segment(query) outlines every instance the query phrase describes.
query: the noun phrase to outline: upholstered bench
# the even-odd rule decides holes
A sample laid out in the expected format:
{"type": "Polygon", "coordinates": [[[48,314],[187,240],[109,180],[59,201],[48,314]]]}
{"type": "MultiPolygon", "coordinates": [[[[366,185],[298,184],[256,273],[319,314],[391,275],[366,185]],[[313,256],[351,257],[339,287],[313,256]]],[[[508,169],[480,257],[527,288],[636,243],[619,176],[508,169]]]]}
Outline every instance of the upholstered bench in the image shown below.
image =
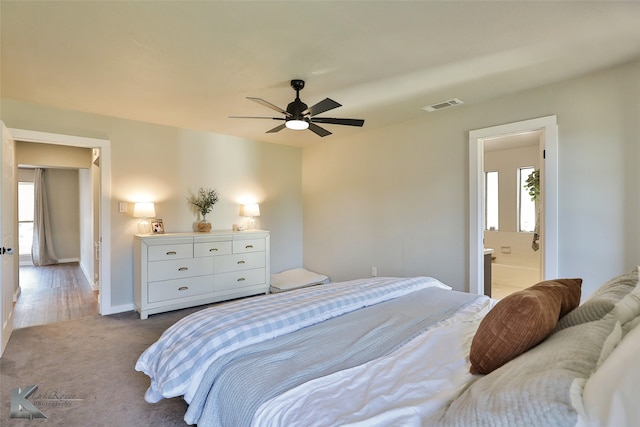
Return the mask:
{"type": "Polygon", "coordinates": [[[328,276],[320,274],[301,268],[296,268],[271,275],[271,281],[269,291],[271,293],[277,293],[323,284],[330,283],[330,280],[328,276]]]}

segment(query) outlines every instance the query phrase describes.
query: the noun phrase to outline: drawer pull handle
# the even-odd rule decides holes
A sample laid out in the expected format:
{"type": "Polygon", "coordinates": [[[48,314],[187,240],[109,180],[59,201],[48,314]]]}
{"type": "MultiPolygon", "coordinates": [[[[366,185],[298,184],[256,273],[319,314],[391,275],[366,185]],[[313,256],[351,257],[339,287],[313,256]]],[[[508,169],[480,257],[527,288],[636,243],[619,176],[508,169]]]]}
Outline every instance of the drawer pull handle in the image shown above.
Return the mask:
{"type": "Polygon", "coordinates": [[[178,290],[181,291],[188,290],[188,286],[181,286],[183,287],[179,287],[178,290]]]}
{"type": "Polygon", "coordinates": [[[178,271],[187,271],[188,269],[188,267],[182,267],[178,268],[178,271]]]}
{"type": "Polygon", "coordinates": [[[240,278],[237,279],[238,282],[245,281],[245,278],[242,277],[240,278]]]}
{"type": "Polygon", "coordinates": [[[245,264],[245,261],[241,260],[236,263],[238,264],[245,264]]]}
{"type": "Polygon", "coordinates": [[[165,253],[167,254],[165,255],[175,255],[178,253],[175,251],[170,251],[165,253]]]}
{"type": "Polygon", "coordinates": [[[216,248],[212,248],[208,250],[211,252],[215,252],[219,250],[216,248]]]}
{"type": "Polygon", "coordinates": [[[245,249],[252,249],[253,247],[253,245],[247,245],[246,244],[245,249]]]}

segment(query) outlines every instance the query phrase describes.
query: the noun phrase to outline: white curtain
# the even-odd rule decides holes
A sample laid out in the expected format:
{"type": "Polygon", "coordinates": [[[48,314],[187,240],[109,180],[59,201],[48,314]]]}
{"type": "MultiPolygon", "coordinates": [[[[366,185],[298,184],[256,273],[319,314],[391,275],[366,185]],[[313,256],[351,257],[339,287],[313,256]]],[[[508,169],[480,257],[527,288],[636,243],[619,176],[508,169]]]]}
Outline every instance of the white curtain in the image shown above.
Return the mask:
{"type": "Polygon", "coordinates": [[[32,260],[34,265],[47,265],[59,263],[53,251],[48,207],[45,182],[45,170],[41,168],[36,168],[34,176],[34,191],[35,195],[34,208],[34,224],[33,235],[32,260]]]}

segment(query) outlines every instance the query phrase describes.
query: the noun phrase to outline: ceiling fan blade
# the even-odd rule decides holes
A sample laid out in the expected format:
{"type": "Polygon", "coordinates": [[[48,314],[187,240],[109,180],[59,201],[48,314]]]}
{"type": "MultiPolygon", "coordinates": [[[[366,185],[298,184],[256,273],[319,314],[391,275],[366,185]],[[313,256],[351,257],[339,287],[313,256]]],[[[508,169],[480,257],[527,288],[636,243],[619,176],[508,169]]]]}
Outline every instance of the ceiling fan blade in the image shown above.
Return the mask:
{"type": "Polygon", "coordinates": [[[334,109],[341,106],[341,104],[335,101],[328,98],[325,99],[312,106],[306,110],[302,114],[304,115],[308,113],[312,116],[334,109]]]}
{"type": "Polygon", "coordinates": [[[357,126],[362,127],[365,121],[361,119],[356,119],[334,118],[316,117],[312,117],[311,120],[313,122],[329,124],[345,125],[352,126],[357,126]]]}
{"type": "Polygon", "coordinates": [[[255,116],[227,116],[230,118],[235,118],[254,119],[263,119],[276,120],[283,121],[287,119],[283,118],[269,117],[255,116]]]}
{"type": "Polygon", "coordinates": [[[285,124],[282,124],[266,132],[267,133],[274,133],[278,132],[286,127],[285,124]]]}
{"type": "Polygon", "coordinates": [[[309,123],[309,127],[308,129],[312,131],[321,137],[324,137],[332,134],[331,132],[313,123],[309,123]]]}
{"type": "Polygon", "coordinates": [[[251,100],[269,108],[285,115],[286,116],[290,116],[291,114],[279,107],[264,100],[260,98],[252,97],[247,97],[247,99],[251,100]]]}

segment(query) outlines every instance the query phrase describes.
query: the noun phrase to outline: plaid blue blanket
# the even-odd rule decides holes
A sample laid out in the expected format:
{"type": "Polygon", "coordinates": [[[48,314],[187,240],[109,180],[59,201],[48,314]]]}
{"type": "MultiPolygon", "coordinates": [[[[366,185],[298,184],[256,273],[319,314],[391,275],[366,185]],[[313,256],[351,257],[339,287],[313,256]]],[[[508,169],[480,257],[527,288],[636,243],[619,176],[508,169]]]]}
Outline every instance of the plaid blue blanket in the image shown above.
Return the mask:
{"type": "Polygon", "coordinates": [[[429,277],[409,278],[369,278],[331,284],[303,289],[297,291],[239,300],[202,310],[184,318],[165,331],[158,341],[149,347],[138,359],[135,368],[150,377],[151,383],[145,395],[147,402],[154,403],[169,397],[183,396],[187,403],[191,401],[206,370],[213,361],[229,352],[285,334],[361,308],[402,296],[431,286],[448,287],[437,280],[429,277]]]}

